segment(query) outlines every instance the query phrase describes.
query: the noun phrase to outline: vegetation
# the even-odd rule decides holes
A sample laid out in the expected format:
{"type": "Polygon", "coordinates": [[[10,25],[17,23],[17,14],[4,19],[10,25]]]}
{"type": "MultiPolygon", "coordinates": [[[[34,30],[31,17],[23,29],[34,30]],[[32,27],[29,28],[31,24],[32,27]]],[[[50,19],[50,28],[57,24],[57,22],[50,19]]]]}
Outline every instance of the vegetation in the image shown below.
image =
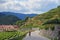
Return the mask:
{"type": "Polygon", "coordinates": [[[16,34],[14,33],[16,32],[0,32],[0,40],[3,40],[8,39],[16,34]]]}
{"type": "Polygon", "coordinates": [[[20,20],[16,22],[16,25],[21,26],[24,24],[24,20],[20,20]]]}
{"type": "Polygon", "coordinates": [[[31,25],[32,27],[39,27],[41,30],[43,27],[44,29],[48,29],[51,28],[53,30],[54,29],[54,24],[51,23],[51,25],[50,24],[43,25],[46,22],[50,20],[55,20],[57,19],[60,20],[60,6],[58,6],[57,8],[54,8],[54,9],[50,10],[48,12],[38,15],[32,18],[28,19],[27,22],[23,25],[24,28],[26,26],[27,29],[31,25]],[[32,25],[31,25],[32,24],[32,25]],[[27,26],[28,25],[28,26],[27,26]]]}
{"type": "MultiPolygon", "coordinates": [[[[29,29],[39,27],[41,29],[49,30],[47,29],[51,28],[49,29],[54,30],[54,24],[55,26],[54,22],[57,24],[56,20],[57,21],[59,21],[60,23],[60,6],[58,6],[58,7],[51,10],[47,12],[36,16],[32,18],[26,17],[26,19],[25,20],[21,20],[15,16],[11,15],[0,14],[0,24],[15,24],[15,23],[21,28],[28,28],[29,29]],[[46,23],[45,24],[45,25],[42,24],[46,23]],[[57,20],[57,19],[58,19],[59,20],[57,20]],[[52,21],[51,22],[51,20],[52,20],[52,21]],[[48,24],[49,23],[51,24],[48,24]],[[53,23],[53,24],[52,25],[52,23],[53,23]]],[[[19,32],[0,32],[0,40],[22,40],[22,39],[26,34],[28,32],[21,32],[17,31],[19,32]]]]}
{"type": "Polygon", "coordinates": [[[11,24],[15,24],[17,22],[15,21],[21,20],[17,17],[12,15],[8,15],[2,14],[0,12],[0,25],[3,24],[7,24],[7,25],[11,24]]]}
{"type": "Polygon", "coordinates": [[[26,35],[26,32],[0,32],[0,40],[23,40],[21,39],[25,36],[23,35],[26,35]]]}

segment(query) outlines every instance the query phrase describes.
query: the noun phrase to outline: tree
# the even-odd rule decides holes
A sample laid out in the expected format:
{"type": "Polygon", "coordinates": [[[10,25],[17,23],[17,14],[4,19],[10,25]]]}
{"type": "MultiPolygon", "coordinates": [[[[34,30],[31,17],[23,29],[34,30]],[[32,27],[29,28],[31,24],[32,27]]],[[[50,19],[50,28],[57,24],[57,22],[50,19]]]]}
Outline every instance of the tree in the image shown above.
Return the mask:
{"type": "Polygon", "coordinates": [[[29,18],[28,16],[27,16],[24,21],[26,22],[29,18]]]}
{"type": "Polygon", "coordinates": [[[60,8],[60,6],[57,7],[60,8]]]}
{"type": "Polygon", "coordinates": [[[16,25],[20,26],[24,24],[24,20],[19,20],[21,21],[17,21],[16,24],[16,25]]]}

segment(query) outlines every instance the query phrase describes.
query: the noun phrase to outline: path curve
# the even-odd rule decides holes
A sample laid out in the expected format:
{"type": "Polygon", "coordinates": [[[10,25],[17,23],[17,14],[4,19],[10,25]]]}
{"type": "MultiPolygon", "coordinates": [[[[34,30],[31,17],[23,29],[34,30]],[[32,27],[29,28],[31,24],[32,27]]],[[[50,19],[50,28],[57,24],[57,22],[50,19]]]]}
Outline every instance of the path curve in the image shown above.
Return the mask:
{"type": "Polygon", "coordinates": [[[38,31],[31,32],[31,36],[29,36],[29,32],[24,39],[23,37],[23,40],[50,40],[47,38],[39,35],[39,31],[37,30],[38,31]]]}

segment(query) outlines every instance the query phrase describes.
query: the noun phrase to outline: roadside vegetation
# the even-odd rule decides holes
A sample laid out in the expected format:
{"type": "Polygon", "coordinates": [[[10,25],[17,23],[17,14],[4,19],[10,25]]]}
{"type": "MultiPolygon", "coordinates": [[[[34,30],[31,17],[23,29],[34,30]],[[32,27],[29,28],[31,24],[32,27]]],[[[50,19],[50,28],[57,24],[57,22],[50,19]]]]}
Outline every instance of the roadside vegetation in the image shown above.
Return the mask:
{"type": "Polygon", "coordinates": [[[0,40],[22,40],[22,39],[26,34],[28,32],[20,32],[16,31],[18,32],[0,32],[0,40]]]}

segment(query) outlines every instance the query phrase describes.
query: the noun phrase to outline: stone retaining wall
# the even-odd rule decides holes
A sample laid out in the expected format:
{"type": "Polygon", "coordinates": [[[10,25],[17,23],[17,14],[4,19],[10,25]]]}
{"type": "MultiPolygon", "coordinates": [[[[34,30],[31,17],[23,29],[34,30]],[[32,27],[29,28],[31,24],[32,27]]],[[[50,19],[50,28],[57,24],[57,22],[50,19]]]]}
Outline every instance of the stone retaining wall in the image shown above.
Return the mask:
{"type": "Polygon", "coordinates": [[[42,29],[42,31],[41,29],[39,34],[49,38],[52,39],[57,38],[58,33],[55,29],[54,31],[50,30],[46,30],[42,29]]]}

